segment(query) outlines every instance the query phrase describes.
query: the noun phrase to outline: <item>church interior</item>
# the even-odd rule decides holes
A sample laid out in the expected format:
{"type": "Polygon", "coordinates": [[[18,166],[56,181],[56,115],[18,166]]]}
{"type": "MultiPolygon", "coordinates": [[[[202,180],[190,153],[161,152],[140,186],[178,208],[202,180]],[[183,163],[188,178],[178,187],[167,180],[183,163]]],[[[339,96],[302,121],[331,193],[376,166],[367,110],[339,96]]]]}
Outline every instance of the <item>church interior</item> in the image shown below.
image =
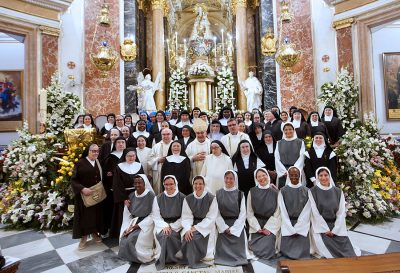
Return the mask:
{"type": "MultiPolygon", "coordinates": [[[[395,0],[36,0],[0,0],[0,255],[6,256],[6,264],[0,272],[197,272],[312,272],[316,266],[322,272],[396,272],[400,267],[400,2],[395,0]],[[78,133],[73,131],[78,115],[90,116],[99,130],[105,126],[110,113],[131,117],[133,129],[142,114],[156,116],[159,111],[171,114],[175,108],[181,113],[191,112],[197,107],[207,118],[207,126],[226,110],[241,116],[258,113],[262,120],[274,108],[291,116],[293,106],[306,120],[317,112],[319,121],[327,106],[337,112],[344,129],[341,139],[330,143],[338,161],[336,186],[342,190],[346,199],[347,233],[352,243],[360,249],[360,263],[350,260],[312,258],[302,261],[309,271],[302,271],[292,259],[288,263],[278,254],[267,260],[253,260],[242,266],[213,265],[203,269],[192,269],[175,263],[159,271],[153,263],[131,263],[119,258],[119,239],[104,237],[101,243],[89,242],[83,251],[78,250],[79,239],[72,239],[74,200],[69,181],[76,171],[73,167],[87,144],[96,141],[102,144],[101,134],[78,133]],[[342,271],[333,270],[336,260],[343,265],[342,271]]],[[[305,137],[303,146],[312,147],[314,135],[305,137]]]]}

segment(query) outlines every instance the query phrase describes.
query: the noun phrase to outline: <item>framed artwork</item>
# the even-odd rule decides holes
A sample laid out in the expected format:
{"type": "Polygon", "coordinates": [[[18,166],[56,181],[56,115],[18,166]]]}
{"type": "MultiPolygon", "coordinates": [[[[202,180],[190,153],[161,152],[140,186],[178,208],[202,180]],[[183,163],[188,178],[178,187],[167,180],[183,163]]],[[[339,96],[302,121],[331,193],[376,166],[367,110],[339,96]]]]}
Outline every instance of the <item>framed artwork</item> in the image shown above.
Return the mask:
{"type": "Polygon", "coordinates": [[[14,131],[23,124],[23,106],[24,88],[23,83],[24,81],[23,70],[0,70],[0,131],[14,131]]]}
{"type": "Polygon", "coordinates": [[[384,85],[385,99],[387,120],[400,120],[400,52],[396,53],[383,53],[383,65],[384,85]]]}

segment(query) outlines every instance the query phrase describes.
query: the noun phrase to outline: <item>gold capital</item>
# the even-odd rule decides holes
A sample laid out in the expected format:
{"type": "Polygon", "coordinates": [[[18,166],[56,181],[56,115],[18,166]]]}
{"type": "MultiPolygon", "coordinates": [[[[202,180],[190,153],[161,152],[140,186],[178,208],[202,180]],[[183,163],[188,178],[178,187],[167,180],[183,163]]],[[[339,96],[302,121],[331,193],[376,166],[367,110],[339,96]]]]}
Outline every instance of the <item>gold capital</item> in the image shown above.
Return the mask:
{"type": "Polygon", "coordinates": [[[338,30],[343,28],[350,27],[354,22],[354,18],[345,18],[347,19],[340,20],[333,22],[333,25],[332,25],[334,29],[338,30]]]}
{"type": "Polygon", "coordinates": [[[46,26],[39,26],[39,30],[43,33],[42,34],[52,35],[50,36],[57,36],[57,38],[60,34],[60,29],[55,28],[46,26]]]}
{"type": "Polygon", "coordinates": [[[236,14],[236,9],[239,8],[247,8],[247,0],[234,0],[232,1],[231,2],[231,9],[234,14],[236,14]]]}
{"type": "Polygon", "coordinates": [[[151,0],[151,9],[154,10],[161,9],[162,11],[164,4],[164,0],[151,0]]]}

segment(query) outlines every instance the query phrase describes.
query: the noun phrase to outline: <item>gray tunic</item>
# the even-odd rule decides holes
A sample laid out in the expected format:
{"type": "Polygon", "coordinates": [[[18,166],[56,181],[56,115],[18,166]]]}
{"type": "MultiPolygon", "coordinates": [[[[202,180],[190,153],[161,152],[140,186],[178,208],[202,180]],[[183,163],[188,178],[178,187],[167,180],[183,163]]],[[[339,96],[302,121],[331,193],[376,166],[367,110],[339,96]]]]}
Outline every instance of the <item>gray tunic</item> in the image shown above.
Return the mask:
{"type": "MultiPolygon", "coordinates": [[[[287,170],[290,166],[293,166],[300,156],[300,153],[303,141],[302,140],[297,138],[298,139],[290,140],[292,141],[287,141],[284,139],[278,141],[278,147],[280,158],[281,163],[286,167],[287,170]]],[[[281,177],[280,177],[278,183],[279,189],[285,186],[286,181],[286,177],[285,176],[281,177]]]]}
{"type": "MultiPolygon", "coordinates": [[[[151,214],[153,201],[155,197],[154,192],[149,192],[144,196],[139,198],[135,196],[135,191],[129,195],[129,199],[131,203],[129,210],[133,218],[138,217],[136,224],[139,224],[140,222],[151,214]]],[[[137,229],[131,233],[127,236],[122,237],[120,243],[118,256],[122,259],[128,261],[138,263],[142,262],[137,258],[136,247],[136,243],[141,232],[141,229],[137,229]]]]}
{"type": "MultiPolygon", "coordinates": [[[[302,186],[298,188],[293,188],[288,186],[284,186],[280,191],[282,195],[288,215],[293,227],[297,222],[297,220],[304,208],[308,200],[308,190],[306,187],[302,186]]],[[[282,254],[292,259],[303,259],[310,258],[310,242],[308,236],[305,237],[301,235],[297,234],[298,235],[286,236],[282,236],[280,249],[282,254]]]]}
{"type": "MultiPolygon", "coordinates": [[[[204,237],[200,232],[196,231],[193,234],[193,239],[190,241],[183,240],[182,247],[182,251],[183,255],[184,263],[189,265],[190,268],[203,268],[209,266],[200,261],[206,256],[209,236],[204,237]]],[[[193,193],[186,197],[186,201],[189,207],[192,212],[194,218],[193,225],[200,223],[206,216],[208,212],[214,198],[212,194],[208,192],[203,198],[199,199],[195,198],[193,193]]]]}
{"type": "MultiPolygon", "coordinates": [[[[216,244],[215,260],[215,264],[219,264],[229,266],[239,266],[248,264],[246,254],[245,233],[244,227],[239,238],[233,235],[228,235],[224,233],[219,233],[216,244]]],[[[233,191],[228,191],[221,189],[216,192],[216,196],[220,213],[226,224],[230,227],[233,225],[239,216],[241,201],[244,197],[244,193],[237,189],[233,191]]]]}
{"type": "MultiPolygon", "coordinates": [[[[274,213],[277,207],[277,202],[278,190],[271,188],[265,189],[261,189],[257,187],[253,187],[250,191],[251,195],[251,205],[254,212],[254,216],[256,217],[261,228],[266,224],[268,220],[274,213]]],[[[275,254],[275,248],[276,236],[271,233],[270,235],[266,236],[262,234],[253,233],[249,242],[249,249],[253,251],[256,256],[261,259],[268,259],[272,258],[275,254]]]]}
{"type": "MultiPolygon", "coordinates": [[[[311,190],[312,195],[316,204],[316,206],[320,214],[324,219],[331,231],[333,229],[335,224],[336,218],[336,214],[339,209],[340,200],[341,196],[341,190],[337,187],[333,187],[328,190],[323,190],[316,186],[314,186],[311,190]]],[[[323,233],[321,233],[322,240],[329,251],[334,258],[356,256],[352,245],[348,237],[349,236],[337,236],[329,237],[323,233]]]]}
{"type": "MultiPolygon", "coordinates": [[[[156,269],[160,270],[164,269],[166,263],[182,263],[181,259],[177,258],[176,255],[180,250],[182,245],[180,234],[172,229],[172,233],[169,235],[163,235],[162,232],[156,234],[156,238],[159,243],[161,247],[161,251],[160,256],[156,263],[156,269]]],[[[167,197],[164,192],[157,196],[157,201],[160,210],[160,214],[164,221],[168,223],[168,224],[176,222],[177,220],[181,218],[182,209],[183,201],[185,197],[184,193],[179,193],[173,197],[167,197]]]]}

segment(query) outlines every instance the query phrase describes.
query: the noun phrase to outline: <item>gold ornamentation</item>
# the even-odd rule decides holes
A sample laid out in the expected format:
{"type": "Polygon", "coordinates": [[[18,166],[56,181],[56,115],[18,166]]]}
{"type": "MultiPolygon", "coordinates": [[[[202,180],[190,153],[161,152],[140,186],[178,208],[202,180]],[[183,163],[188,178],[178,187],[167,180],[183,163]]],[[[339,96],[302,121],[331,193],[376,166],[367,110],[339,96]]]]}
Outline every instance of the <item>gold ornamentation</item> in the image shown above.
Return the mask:
{"type": "Polygon", "coordinates": [[[231,10],[233,14],[236,14],[236,9],[241,7],[246,8],[247,8],[247,0],[232,0],[231,3],[231,10]]]}
{"type": "Polygon", "coordinates": [[[137,47],[133,40],[129,38],[125,38],[123,42],[120,46],[120,48],[121,58],[125,61],[131,61],[135,60],[137,55],[136,51],[137,47]]]}
{"type": "Polygon", "coordinates": [[[280,17],[281,21],[285,23],[289,23],[293,18],[293,15],[290,13],[289,8],[289,1],[285,0],[281,2],[281,13],[280,17]]]}
{"type": "Polygon", "coordinates": [[[354,18],[348,18],[346,19],[345,19],[333,22],[333,25],[332,25],[334,29],[338,30],[343,28],[350,27],[354,22],[354,18]]]}
{"type": "Polygon", "coordinates": [[[104,3],[102,6],[100,11],[100,15],[98,16],[98,20],[99,24],[105,27],[109,27],[111,24],[111,19],[109,15],[109,8],[108,4],[104,3]]]}
{"type": "Polygon", "coordinates": [[[324,69],[323,67],[323,72],[329,72],[331,69],[329,67],[325,67],[324,69]]]}
{"type": "Polygon", "coordinates": [[[268,30],[266,34],[262,37],[261,44],[261,50],[263,55],[266,56],[273,56],[276,52],[277,51],[276,46],[277,39],[274,37],[274,33],[272,32],[272,28],[268,28],[268,30]]]}
{"type": "Polygon", "coordinates": [[[283,67],[286,72],[292,72],[291,68],[296,64],[297,64],[301,57],[301,52],[295,50],[295,45],[290,43],[289,42],[288,38],[286,36],[285,41],[285,42],[278,50],[276,60],[279,64],[279,65],[283,67]]]}
{"type": "Polygon", "coordinates": [[[95,142],[96,131],[93,127],[92,129],[67,129],[64,131],[64,135],[66,142],[68,146],[77,145],[81,143],[85,146],[95,142]]]}
{"type": "Polygon", "coordinates": [[[60,34],[60,29],[55,28],[46,26],[40,26],[39,29],[42,33],[43,34],[45,34],[58,37],[60,34]]]}
{"type": "Polygon", "coordinates": [[[108,45],[106,41],[103,41],[101,46],[98,47],[98,54],[90,53],[90,58],[91,62],[95,65],[97,69],[101,71],[101,75],[102,77],[106,77],[108,76],[108,72],[113,68],[118,58],[117,53],[110,47],[108,45]]]}

